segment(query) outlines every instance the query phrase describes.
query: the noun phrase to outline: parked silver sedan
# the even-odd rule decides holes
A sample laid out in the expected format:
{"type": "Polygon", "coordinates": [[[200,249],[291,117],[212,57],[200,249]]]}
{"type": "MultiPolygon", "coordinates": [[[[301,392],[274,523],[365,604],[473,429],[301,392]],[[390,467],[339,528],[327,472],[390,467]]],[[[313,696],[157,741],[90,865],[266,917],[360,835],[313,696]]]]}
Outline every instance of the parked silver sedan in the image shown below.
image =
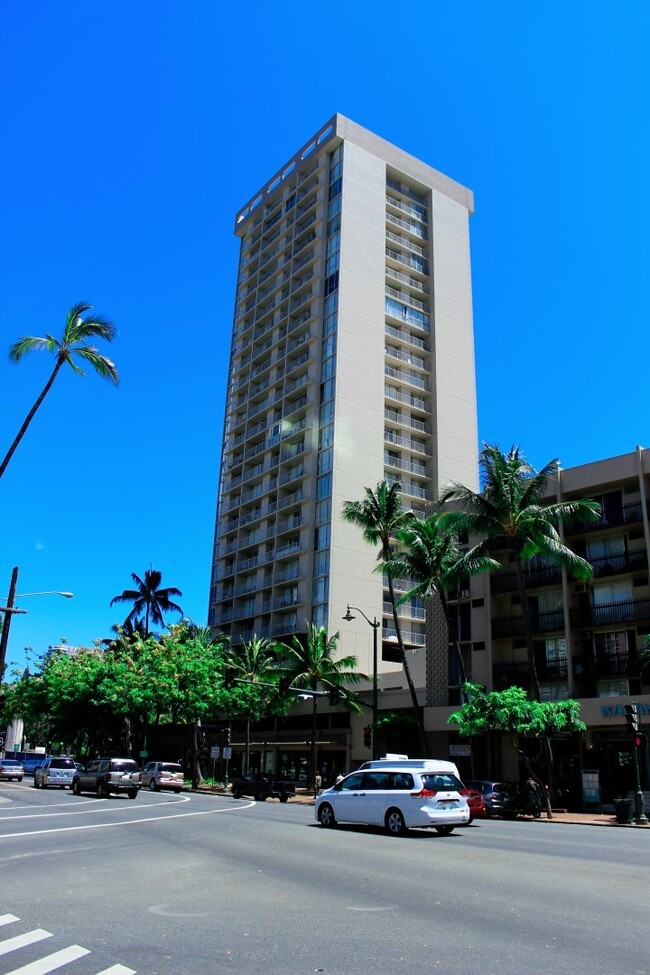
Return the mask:
{"type": "Polygon", "coordinates": [[[161,762],[150,762],[143,768],[142,775],[142,783],[143,787],[147,787],[152,791],[158,791],[162,789],[171,789],[177,793],[180,793],[184,784],[184,774],[181,765],[177,763],[161,762]]]}
{"type": "Polygon", "coordinates": [[[34,788],[46,788],[50,786],[57,786],[62,789],[71,786],[76,769],[75,763],[71,758],[63,757],[47,757],[34,772],[34,788]]]}

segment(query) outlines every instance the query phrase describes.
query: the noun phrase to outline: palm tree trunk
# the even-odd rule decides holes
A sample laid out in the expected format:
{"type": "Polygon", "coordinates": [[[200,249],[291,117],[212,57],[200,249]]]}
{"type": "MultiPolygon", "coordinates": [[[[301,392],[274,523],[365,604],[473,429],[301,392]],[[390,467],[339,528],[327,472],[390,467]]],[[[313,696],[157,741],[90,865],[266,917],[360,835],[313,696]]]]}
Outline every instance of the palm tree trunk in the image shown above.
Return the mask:
{"type": "MultiPolygon", "coordinates": [[[[405,650],[397,611],[392,578],[388,575],[389,594],[391,602],[394,624],[403,667],[410,694],[422,752],[422,757],[426,757],[428,749],[425,732],[419,707],[416,690],[411,675],[405,650]]],[[[377,730],[373,728],[373,736],[377,730]]]]}
{"type": "MultiPolygon", "coordinates": [[[[516,564],[516,569],[518,588],[522,609],[529,670],[529,695],[536,701],[541,701],[541,693],[535,657],[531,621],[527,599],[523,568],[519,555],[517,553],[516,564]]],[[[542,744],[547,763],[549,785],[549,789],[545,791],[547,819],[552,819],[551,800],[554,787],[554,759],[550,738],[546,734],[542,739],[542,744]]]]}
{"type": "Polygon", "coordinates": [[[24,421],[0,466],[0,479],[5,471],[7,466],[41,404],[52,386],[64,360],[58,357],[53,371],[45,386],[24,421]]]}
{"type": "MultiPolygon", "coordinates": [[[[312,697],[312,728],[311,741],[309,778],[308,787],[312,787],[316,797],[316,746],[317,724],[317,696],[312,697]]],[[[316,690],[316,681],[312,681],[312,690],[316,690]]]]}
{"type": "Polygon", "coordinates": [[[460,680],[461,685],[464,685],[467,681],[466,671],[464,661],[457,636],[453,626],[453,623],[447,600],[443,592],[439,590],[438,594],[441,606],[446,620],[448,637],[448,642],[452,644],[457,655],[460,680]]]}

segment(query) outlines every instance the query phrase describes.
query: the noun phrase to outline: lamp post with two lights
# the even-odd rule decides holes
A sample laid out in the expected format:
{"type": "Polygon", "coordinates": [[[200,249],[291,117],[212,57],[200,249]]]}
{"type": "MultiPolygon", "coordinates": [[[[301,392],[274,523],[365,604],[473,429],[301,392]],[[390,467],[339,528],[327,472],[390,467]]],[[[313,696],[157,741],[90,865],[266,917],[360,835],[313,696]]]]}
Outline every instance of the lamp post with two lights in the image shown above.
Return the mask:
{"type": "Polygon", "coordinates": [[[372,684],[372,755],[373,759],[377,759],[377,729],[378,707],[378,687],[377,683],[378,679],[377,671],[378,667],[378,630],[382,623],[374,616],[372,622],[364,611],[357,607],[348,605],[346,614],[342,619],[348,622],[356,618],[351,613],[351,609],[361,614],[366,621],[373,629],[373,661],[372,684]]]}

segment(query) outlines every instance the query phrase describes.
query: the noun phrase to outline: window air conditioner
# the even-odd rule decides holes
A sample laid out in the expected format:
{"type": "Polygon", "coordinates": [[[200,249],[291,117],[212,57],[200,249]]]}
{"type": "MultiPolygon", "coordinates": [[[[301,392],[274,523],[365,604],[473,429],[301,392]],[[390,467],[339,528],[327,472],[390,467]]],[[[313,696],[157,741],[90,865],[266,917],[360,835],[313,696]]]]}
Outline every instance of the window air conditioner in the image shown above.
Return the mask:
{"type": "Polygon", "coordinates": [[[584,582],[576,583],[574,590],[575,594],[584,594],[588,592],[589,588],[588,583],[584,582]]]}

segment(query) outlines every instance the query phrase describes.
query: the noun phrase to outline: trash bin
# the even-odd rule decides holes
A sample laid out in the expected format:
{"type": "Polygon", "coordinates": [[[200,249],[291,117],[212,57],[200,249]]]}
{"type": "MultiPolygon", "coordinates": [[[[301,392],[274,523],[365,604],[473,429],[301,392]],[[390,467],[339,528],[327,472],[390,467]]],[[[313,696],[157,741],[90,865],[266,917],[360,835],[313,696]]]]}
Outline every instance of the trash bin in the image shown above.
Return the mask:
{"type": "Polygon", "coordinates": [[[627,824],[632,822],[632,800],[623,798],[614,799],[614,806],[616,818],[616,822],[620,824],[627,824]]]}

